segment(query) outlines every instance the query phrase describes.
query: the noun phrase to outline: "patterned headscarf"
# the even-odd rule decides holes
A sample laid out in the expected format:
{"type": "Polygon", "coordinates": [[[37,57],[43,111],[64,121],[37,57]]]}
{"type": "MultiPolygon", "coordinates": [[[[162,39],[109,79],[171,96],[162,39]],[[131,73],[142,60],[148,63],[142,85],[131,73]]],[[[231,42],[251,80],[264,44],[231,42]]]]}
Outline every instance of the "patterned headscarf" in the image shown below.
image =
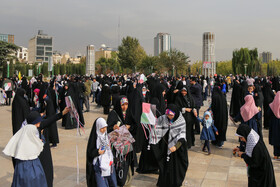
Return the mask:
{"type": "Polygon", "coordinates": [[[126,103],[128,103],[128,99],[125,97],[123,97],[120,101],[121,106],[122,105],[126,103]]]}

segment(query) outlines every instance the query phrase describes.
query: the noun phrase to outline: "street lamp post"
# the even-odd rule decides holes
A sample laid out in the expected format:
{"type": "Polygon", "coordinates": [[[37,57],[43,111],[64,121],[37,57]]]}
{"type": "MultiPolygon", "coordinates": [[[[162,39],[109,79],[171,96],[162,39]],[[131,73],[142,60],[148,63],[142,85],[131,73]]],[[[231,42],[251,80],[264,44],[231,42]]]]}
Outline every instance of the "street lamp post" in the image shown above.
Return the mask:
{"type": "Polygon", "coordinates": [[[9,66],[10,62],[11,61],[7,61],[7,76],[9,79],[10,73],[9,74],[10,69],[9,66]]]}
{"type": "Polygon", "coordinates": [[[247,75],[247,68],[248,64],[245,63],[244,65],[245,69],[245,75],[247,75]]]}
{"type": "Polygon", "coordinates": [[[39,66],[38,73],[39,75],[41,72],[41,63],[39,63],[38,66],[39,66]]]}

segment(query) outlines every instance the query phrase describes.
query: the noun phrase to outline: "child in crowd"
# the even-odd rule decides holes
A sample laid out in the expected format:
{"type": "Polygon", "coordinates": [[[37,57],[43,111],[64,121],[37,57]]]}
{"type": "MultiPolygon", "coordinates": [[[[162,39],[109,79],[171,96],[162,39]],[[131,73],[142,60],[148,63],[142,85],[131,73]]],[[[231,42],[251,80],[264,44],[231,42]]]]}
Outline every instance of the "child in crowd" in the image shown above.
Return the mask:
{"type": "Polygon", "coordinates": [[[205,152],[206,152],[206,146],[208,150],[208,155],[210,155],[211,154],[209,142],[210,140],[212,141],[216,140],[214,132],[215,130],[216,135],[218,135],[218,131],[216,127],[214,125],[214,121],[213,121],[211,113],[208,111],[207,110],[204,114],[203,119],[201,119],[198,117],[197,116],[197,120],[201,122],[203,127],[200,138],[201,140],[205,140],[204,147],[203,145],[202,151],[205,152]]]}
{"type": "Polygon", "coordinates": [[[104,118],[98,118],[94,123],[91,132],[88,143],[87,150],[87,163],[86,172],[87,184],[88,186],[107,187],[117,187],[117,182],[113,160],[114,158],[110,146],[110,144],[107,132],[107,124],[104,118]]]}

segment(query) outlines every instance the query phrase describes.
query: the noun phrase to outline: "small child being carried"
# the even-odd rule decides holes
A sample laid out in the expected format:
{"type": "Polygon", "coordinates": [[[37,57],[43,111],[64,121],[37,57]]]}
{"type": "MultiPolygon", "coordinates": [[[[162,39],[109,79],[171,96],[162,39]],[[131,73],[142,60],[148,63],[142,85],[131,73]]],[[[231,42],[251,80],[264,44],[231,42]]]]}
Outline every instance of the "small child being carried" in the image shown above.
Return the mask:
{"type": "Polygon", "coordinates": [[[200,121],[203,127],[202,131],[201,132],[200,140],[205,140],[204,147],[203,145],[202,151],[205,152],[206,152],[206,148],[207,146],[209,156],[211,154],[209,141],[211,140],[212,141],[216,140],[214,132],[215,130],[216,135],[218,135],[218,131],[216,127],[214,125],[214,121],[210,112],[208,111],[207,110],[204,114],[203,119],[199,119],[201,118],[197,117],[197,120],[200,121]]]}

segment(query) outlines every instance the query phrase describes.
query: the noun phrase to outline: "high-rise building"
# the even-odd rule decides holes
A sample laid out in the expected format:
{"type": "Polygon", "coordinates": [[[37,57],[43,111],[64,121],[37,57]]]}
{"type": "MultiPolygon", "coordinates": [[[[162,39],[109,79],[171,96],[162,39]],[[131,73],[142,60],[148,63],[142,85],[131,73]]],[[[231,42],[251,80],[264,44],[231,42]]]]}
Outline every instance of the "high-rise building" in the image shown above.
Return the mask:
{"type": "Polygon", "coordinates": [[[268,62],[272,61],[272,53],[270,52],[264,52],[260,54],[260,56],[262,60],[263,63],[270,63],[268,62]]]}
{"type": "Polygon", "coordinates": [[[14,45],[14,35],[6,34],[0,34],[0,41],[8,42],[9,43],[13,43],[14,45]]]}
{"type": "Polygon", "coordinates": [[[37,35],[30,39],[29,42],[29,48],[28,46],[29,54],[28,61],[31,65],[32,64],[36,62],[43,63],[47,63],[49,62],[49,58],[52,56],[53,50],[53,39],[52,37],[47,35],[48,34],[43,34],[43,30],[39,30],[37,35]]]}
{"type": "Polygon", "coordinates": [[[158,55],[165,51],[170,52],[171,48],[171,35],[167,33],[158,33],[156,37],[154,39],[154,56],[160,56],[158,55]]]}
{"type": "Polygon", "coordinates": [[[87,46],[86,59],[86,74],[89,75],[95,75],[95,50],[94,45],[89,45],[87,46]]]}
{"type": "Polygon", "coordinates": [[[209,76],[212,75],[216,74],[216,70],[215,53],[215,37],[214,33],[209,32],[205,32],[203,35],[203,46],[202,59],[203,63],[202,74],[205,76],[211,77],[209,76]]]}

